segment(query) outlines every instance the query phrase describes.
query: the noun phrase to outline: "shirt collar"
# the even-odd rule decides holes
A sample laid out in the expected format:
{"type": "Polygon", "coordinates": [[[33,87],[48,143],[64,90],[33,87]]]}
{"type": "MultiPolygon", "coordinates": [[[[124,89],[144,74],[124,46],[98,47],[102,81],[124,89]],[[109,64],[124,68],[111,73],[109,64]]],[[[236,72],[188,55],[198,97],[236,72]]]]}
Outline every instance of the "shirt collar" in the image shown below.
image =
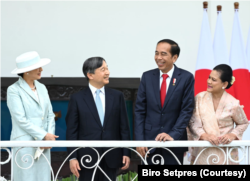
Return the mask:
{"type": "Polygon", "coordinates": [[[167,74],[170,79],[172,78],[175,67],[174,64],[172,68],[168,73],[162,73],[161,69],[160,71],[159,69],[160,73],[160,78],[161,78],[163,74],[167,74]]]}
{"type": "MultiPolygon", "coordinates": [[[[96,88],[89,83],[89,87],[93,95],[96,93],[97,88],[96,88]]],[[[99,90],[105,95],[105,91],[104,86],[99,90]]]]}

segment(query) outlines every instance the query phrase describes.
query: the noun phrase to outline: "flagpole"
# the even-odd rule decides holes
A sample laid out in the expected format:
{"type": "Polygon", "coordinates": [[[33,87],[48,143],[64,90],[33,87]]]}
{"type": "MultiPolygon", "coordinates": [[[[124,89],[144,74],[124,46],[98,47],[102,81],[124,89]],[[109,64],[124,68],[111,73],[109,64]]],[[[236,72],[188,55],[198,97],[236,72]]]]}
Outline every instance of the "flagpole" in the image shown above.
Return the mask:
{"type": "Polygon", "coordinates": [[[211,71],[214,67],[215,63],[214,55],[213,51],[212,38],[210,30],[209,20],[207,11],[208,7],[208,2],[204,0],[203,5],[203,17],[201,27],[200,38],[198,52],[196,63],[195,74],[195,86],[194,84],[195,90],[195,96],[199,93],[207,90],[207,78],[208,78],[211,71]]]}
{"type": "Polygon", "coordinates": [[[217,7],[217,14],[222,11],[222,7],[223,6],[219,5],[217,7]]]}
{"type": "Polygon", "coordinates": [[[203,9],[207,9],[208,7],[208,3],[209,2],[205,1],[203,3],[203,9]]]}
{"type": "MultiPolygon", "coordinates": [[[[249,130],[250,127],[248,127],[247,131],[246,129],[242,137],[242,140],[248,140],[250,135],[250,128],[249,130]]],[[[239,11],[239,3],[237,2],[234,3],[234,8],[235,12],[239,11]]],[[[242,158],[243,156],[242,152],[239,152],[239,158],[242,158]]],[[[246,162],[244,163],[245,162],[240,162],[240,165],[245,164],[246,164],[246,162]]],[[[249,117],[248,115],[248,119],[250,119],[249,117]]]]}
{"type": "Polygon", "coordinates": [[[239,3],[237,2],[235,2],[234,5],[235,10],[238,10],[239,8],[239,3]]]}
{"type": "Polygon", "coordinates": [[[244,111],[249,121],[250,117],[250,101],[249,103],[250,97],[250,85],[249,72],[247,64],[247,59],[241,28],[239,18],[239,2],[235,2],[234,5],[234,18],[232,36],[231,41],[230,60],[230,64],[233,70],[233,74],[236,80],[233,86],[231,87],[234,87],[235,97],[237,99],[241,102],[239,103],[244,106],[244,111]]]}

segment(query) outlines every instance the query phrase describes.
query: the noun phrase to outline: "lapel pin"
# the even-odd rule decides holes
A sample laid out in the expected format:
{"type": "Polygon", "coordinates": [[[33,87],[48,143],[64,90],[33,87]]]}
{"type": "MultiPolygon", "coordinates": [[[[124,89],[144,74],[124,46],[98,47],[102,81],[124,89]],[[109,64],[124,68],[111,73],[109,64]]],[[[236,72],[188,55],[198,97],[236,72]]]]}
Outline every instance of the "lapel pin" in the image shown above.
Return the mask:
{"type": "Polygon", "coordinates": [[[175,86],[176,80],[176,78],[174,78],[173,81],[173,86],[175,86]]]}

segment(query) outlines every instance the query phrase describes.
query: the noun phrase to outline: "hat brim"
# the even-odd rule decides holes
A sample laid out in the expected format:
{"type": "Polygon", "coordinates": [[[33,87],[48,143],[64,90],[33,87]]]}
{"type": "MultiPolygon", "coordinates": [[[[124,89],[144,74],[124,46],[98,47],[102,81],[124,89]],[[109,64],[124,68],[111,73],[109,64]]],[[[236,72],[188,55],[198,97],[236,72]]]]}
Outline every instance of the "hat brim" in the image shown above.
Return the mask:
{"type": "Polygon", "coordinates": [[[24,73],[29,71],[34,70],[38,68],[42,67],[50,63],[51,61],[50,59],[44,58],[43,59],[39,59],[41,60],[35,64],[28,67],[23,68],[19,69],[17,68],[15,69],[10,73],[15,74],[24,73]]]}

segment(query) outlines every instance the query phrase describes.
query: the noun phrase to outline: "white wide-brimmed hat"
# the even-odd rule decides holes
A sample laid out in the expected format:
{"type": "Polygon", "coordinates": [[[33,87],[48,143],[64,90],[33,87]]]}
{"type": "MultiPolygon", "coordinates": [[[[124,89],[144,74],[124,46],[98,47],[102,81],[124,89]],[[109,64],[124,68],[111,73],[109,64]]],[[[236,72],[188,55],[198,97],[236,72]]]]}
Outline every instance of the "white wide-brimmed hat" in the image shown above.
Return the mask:
{"type": "Polygon", "coordinates": [[[24,73],[41,67],[51,62],[51,60],[46,58],[41,59],[37,52],[33,51],[31,52],[29,52],[22,54],[16,58],[16,67],[18,67],[11,72],[13,74],[15,74],[24,73]]]}

